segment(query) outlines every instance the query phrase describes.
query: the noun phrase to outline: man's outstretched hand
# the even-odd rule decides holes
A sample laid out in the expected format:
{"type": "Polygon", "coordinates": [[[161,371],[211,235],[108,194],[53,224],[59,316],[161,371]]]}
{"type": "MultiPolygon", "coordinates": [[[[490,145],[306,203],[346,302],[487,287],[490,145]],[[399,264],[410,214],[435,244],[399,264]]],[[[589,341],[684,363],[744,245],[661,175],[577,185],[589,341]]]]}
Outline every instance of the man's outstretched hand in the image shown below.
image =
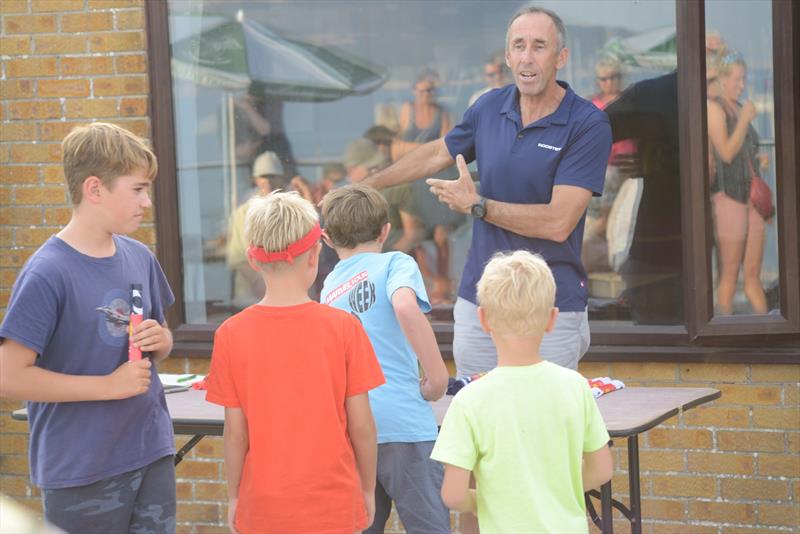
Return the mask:
{"type": "Polygon", "coordinates": [[[472,206],[480,201],[480,196],[477,191],[463,156],[460,153],[456,158],[456,165],[459,172],[459,177],[455,180],[427,179],[426,182],[430,187],[430,191],[437,196],[439,201],[448,205],[451,210],[461,213],[469,214],[472,206]]]}

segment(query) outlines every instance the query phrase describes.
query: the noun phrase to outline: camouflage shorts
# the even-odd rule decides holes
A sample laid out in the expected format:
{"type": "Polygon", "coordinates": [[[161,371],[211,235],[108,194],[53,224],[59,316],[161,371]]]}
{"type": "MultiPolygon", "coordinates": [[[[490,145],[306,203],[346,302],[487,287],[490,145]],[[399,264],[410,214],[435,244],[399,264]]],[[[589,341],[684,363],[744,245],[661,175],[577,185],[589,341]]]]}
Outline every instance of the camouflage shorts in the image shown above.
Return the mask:
{"type": "Polygon", "coordinates": [[[139,469],[125,473],[84,486],[59,489],[44,489],[42,499],[47,520],[69,533],[123,534],[128,533],[174,533],[176,528],[176,492],[174,456],[167,456],[139,469]]]}

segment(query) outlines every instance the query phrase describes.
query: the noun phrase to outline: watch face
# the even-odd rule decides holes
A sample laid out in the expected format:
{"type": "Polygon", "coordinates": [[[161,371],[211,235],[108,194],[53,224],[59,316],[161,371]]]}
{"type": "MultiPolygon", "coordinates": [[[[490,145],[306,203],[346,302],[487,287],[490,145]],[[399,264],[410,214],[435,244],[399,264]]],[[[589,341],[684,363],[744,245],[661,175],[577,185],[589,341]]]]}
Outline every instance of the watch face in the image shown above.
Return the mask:
{"type": "Polygon", "coordinates": [[[485,216],[486,210],[484,205],[479,203],[480,204],[474,204],[471,208],[471,214],[473,217],[481,219],[485,216]]]}

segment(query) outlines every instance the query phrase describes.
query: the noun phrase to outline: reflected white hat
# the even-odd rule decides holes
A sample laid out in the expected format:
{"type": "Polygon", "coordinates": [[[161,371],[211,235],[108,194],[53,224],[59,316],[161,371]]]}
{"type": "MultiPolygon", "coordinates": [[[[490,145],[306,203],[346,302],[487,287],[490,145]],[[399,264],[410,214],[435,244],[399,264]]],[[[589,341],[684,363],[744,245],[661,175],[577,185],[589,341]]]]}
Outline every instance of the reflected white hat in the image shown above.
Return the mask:
{"type": "Polygon", "coordinates": [[[274,175],[281,176],[285,173],[283,167],[278,157],[274,152],[266,151],[258,156],[253,163],[252,172],[252,176],[257,176],[274,175]]]}

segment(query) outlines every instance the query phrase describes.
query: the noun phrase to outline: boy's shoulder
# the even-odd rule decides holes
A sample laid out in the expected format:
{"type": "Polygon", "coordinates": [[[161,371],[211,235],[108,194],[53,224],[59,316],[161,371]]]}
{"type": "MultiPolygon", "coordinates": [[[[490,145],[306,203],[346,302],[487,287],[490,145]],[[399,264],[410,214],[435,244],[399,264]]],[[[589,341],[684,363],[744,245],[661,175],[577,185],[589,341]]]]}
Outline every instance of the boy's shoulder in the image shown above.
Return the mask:
{"type": "Polygon", "coordinates": [[[129,250],[148,256],[154,257],[152,250],[143,243],[135,239],[128,236],[115,234],[114,239],[117,245],[128,249],[129,250]]]}

